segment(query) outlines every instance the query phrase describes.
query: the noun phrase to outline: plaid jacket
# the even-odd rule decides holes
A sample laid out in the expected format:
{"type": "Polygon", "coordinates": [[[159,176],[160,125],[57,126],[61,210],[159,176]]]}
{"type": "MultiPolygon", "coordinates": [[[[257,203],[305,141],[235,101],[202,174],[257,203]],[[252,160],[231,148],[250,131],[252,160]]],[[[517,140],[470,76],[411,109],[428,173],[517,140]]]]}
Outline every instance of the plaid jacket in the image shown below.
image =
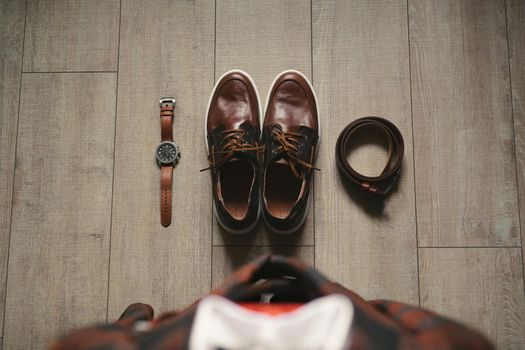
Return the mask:
{"type": "MultiPolygon", "coordinates": [[[[397,349],[401,350],[432,349],[452,350],[457,349],[493,349],[492,345],[480,334],[458,323],[426,310],[396,302],[383,300],[367,301],[339,284],[331,282],[315,270],[292,259],[280,256],[264,255],[242,267],[234,273],[218,288],[211,293],[238,302],[258,302],[262,293],[273,293],[272,302],[307,302],[316,298],[336,293],[348,297],[354,305],[354,320],[349,333],[352,339],[349,350],[360,349],[397,349]],[[254,283],[262,279],[267,281],[263,283],[254,283]]],[[[155,319],[152,306],[138,303],[130,305],[115,323],[78,330],[60,339],[52,346],[52,350],[81,349],[116,349],[120,350],[135,349],[187,349],[193,319],[198,305],[198,301],[182,311],[167,313],[155,319]],[[137,325],[141,321],[147,321],[149,326],[147,331],[139,331],[137,325]]]]}

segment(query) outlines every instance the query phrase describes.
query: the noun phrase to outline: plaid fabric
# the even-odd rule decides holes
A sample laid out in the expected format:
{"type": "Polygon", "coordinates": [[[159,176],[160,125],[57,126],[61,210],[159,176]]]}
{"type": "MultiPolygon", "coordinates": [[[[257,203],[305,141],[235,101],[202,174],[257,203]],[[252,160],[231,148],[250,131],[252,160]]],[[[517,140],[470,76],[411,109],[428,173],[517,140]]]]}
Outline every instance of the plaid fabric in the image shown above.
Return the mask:
{"type": "MultiPolygon", "coordinates": [[[[217,289],[211,292],[237,302],[258,302],[262,293],[273,293],[272,302],[307,302],[313,299],[336,293],[344,295],[350,299],[354,306],[354,321],[349,333],[351,339],[350,350],[359,349],[397,349],[401,350],[430,349],[455,350],[464,349],[493,349],[492,345],[480,334],[458,323],[426,310],[396,302],[383,300],[367,301],[341,285],[329,281],[315,270],[293,259],[272,255],[264,255],[242,267],[234,273],[217,289]],[[254,283],[266,279],[264,283],[254,283]]],[[[153,309],[148,304],[131,304],[116,323],[78,330],[58,340],[51,349],[55,350],[78,349],[116,349],[120,350],[135,349],[187,349],[191,327],[198,303],[198,301],[183,311],[168,313],[155,319],[153,309]]]]}

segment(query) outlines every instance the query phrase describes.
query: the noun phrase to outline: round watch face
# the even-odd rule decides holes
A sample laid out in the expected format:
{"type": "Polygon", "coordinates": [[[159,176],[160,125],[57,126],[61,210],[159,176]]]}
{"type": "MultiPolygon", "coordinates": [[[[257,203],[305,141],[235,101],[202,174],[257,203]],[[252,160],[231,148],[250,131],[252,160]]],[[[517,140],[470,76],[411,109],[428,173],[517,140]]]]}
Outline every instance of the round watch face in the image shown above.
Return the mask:
{"type": "Polygon", "coordinates": [[[157,148],[156,153],[156,157],[159,163],[164,164],[174,164],[180,157],[180,152],[177,145],[175,143],[167,141],[168,142],[162,142],[157,148]]]}

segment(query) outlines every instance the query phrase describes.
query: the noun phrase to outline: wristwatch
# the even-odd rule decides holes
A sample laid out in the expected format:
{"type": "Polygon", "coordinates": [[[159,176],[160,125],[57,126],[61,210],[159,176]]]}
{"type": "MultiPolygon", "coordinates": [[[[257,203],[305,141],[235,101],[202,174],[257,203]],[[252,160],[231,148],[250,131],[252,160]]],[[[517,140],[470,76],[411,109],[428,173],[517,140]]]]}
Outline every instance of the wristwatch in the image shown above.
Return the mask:
{"type": "Polygon", "coordinates": [[[161,135],[161,142],[157,147],[155,152],[157,163],[161,169],[160,188],[161,195],[160,204],[160,217],[162,226],[166,227],[171,224],[172,216],[172,180],[173,170],[181,155],[179,147],[173,140],[173,134],[172,125],[174,117],[174,111],[176,100],[169,97],[160,99],[160,113],[161,135]]]}

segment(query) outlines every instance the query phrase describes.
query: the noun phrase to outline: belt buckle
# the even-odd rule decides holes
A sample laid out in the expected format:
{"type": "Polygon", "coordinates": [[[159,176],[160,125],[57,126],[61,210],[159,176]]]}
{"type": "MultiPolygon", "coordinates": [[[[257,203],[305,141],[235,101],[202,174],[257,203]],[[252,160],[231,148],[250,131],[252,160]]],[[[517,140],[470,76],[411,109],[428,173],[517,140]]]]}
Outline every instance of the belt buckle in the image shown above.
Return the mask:
{"type": "Polygon", "coordinates": [[[393,188],[396,184],[400,176],[401,170],[402,169],[398,169],[392,178],[390,183],[385,189],[383,192],[383,194],[385,197],[391,192],[393,188]]]}
{"type": "Polygon", "coordinates": [[[175,107],[176,103],[176,101],[174,98],[170,97],[164,97],[159,100],[160,107],[175,107]]]}

